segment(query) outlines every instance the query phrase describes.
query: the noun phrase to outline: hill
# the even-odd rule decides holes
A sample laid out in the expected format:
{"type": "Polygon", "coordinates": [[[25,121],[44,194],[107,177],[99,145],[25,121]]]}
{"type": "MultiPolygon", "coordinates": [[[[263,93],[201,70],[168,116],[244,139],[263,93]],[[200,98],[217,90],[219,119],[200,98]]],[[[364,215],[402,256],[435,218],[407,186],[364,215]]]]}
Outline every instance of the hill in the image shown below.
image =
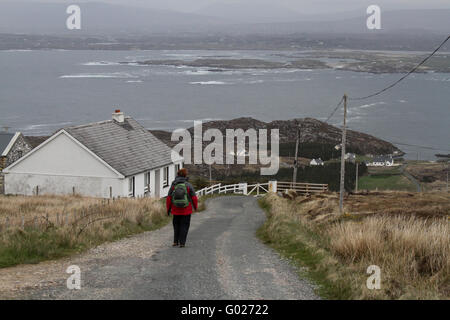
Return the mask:
{"type": "MultiPolygon", "coordinates": [[[[226,129],[236,129],[240,128],[244,130],[253,129],[259,130],[260,129],[280,129],[280,144],[287,144],[294,143],[296,138],[296,129],[299,124],[301,128],[301,134],[300,143],[316,143],[336,146],[341,143],[341,129],[316,119],[310,118],[287,120],[277,120],[270,122],[265,122],[249,117],[244,117],[231,120],[212,121],[203,123],[203,131],[212,128],[218,129],[225,135],[226,129]]],[[[370,154],[374,155],[381,154],[391,154],[395,151],[402,152],[391,143],[361,132],[347,130],[347,147],[355,152],[359,154],[370,154]]],[[[178,143],[171,141],[171,133],[159,130],[149,130],[156,136],[170,146],[178,143]]],[[[193,126],[189,130],[193,137],[193,126]]]]}

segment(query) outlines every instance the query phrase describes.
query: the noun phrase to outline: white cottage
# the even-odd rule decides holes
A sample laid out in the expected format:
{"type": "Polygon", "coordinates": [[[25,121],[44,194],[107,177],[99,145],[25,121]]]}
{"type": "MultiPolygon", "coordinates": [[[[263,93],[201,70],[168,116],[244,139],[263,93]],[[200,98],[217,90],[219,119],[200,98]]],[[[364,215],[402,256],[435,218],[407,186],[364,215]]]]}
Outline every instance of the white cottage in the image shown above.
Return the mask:
{"type": "Polygon", "coordinates": [[[393,156],[376,156],[373,160],[373,161],[368,163],[367,165],[370,166],[393,166],[394,164],[394,159],[391,157],[393,156]]]}
{"type": "Polygon", "coordinates": [[[312,159],[310,162],[310,165],[313,166],[319,166],[317,165],[323,166],[324,164],[323,160],[320,158],[316,159],[312,159]]]}
{"type": "Polygon", "coordinates": [[[172,158],[172,150],[131,117],[126,117],[117,109],[112,120],[64,128],[53,135],[43,143],[4,170],[5,178],[5,194],[31,195],[38,194],[78,194],[86,196],[109,198],[114,197],[135,197],[148,196],[161,197],[166,196],[171,182],[175,178],[177,170],[183,166],[183,158],[177,155],[172,158]]]}

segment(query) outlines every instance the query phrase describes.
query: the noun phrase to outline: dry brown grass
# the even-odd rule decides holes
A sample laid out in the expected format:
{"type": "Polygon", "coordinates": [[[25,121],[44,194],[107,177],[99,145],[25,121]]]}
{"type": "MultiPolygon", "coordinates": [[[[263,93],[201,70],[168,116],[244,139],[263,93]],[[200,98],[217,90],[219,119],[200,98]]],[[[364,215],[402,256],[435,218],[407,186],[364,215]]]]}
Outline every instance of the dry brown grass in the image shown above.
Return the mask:
{"type": "Polygon", "coordinates": [[[34,197],[12,196],[0,196],[0,267],[21,263],[33,262],[53,258],[96,245],[105,241],[111,241],[127,235],[155,228],[168,221],[163,203],[159,200],[148,198],[107,200],[74,196],[42,196],[34,197]]]}
{"type": "Polygon", "coordinates": [[[412,194],[404,192],[385,192],[365,195],[350,195],[346,200],[345,215],[339,215],[337,194],[316,195],[310,198],[283,199],[273,194],[267,196],[266,201],[271,204],[270,217],[266,232],[273,235],[285,232],[289,224],[295,223],[304,226],[318,238],[307,237],[299,231],[297,235],[285,235],[291,241],[301,241],[317,252],[325,253],[325,258],[318,264],[337,264],[331,268],[327,265],[329,279],[345,279],[351,288],[350,298],[405,299],[450,299],[450,233],[449,228],[450,200],[448,194],[412,194]],[[381,290],[368,290],[365,282],[368,276],[365,271],[369,265],[378,265],[381,269],[381,290]]]}
{"type": "Polygon", "coordinates": [[[448,282],[450,271],[450,235],[447,220],[437,220],[431,221],[414,217],[388,216],[368,217],[360,222],[351,221],[341,222],[329,227],[327,234],[330,239],[330,248],[332,253],[345,263],[358,270],[362,271],[370,265],[376,265],[381,267],[383,290],[379,292],[375,291],[362,290],[362,298],[385,296],[391,298],[439,298],[450,297],[448,282]]]}
{"type": "Polygon", "coordinates": [[[54,226],[65,226],[77,224],[81,226],[83,222],[98,220],[104,221],[108,220],[127,219],[137,223],[145,216],[151,217],[155,215],[161,215],[164,211],[163,204],[159,200],[150,198],[134,199],[124,199],[108,200],[76,196],[40,196],[36,197],[14,196],[0,196],[0,228],[5,229],[23,228],[22,222],[24,222],[24,227],[46,226],[50,224],[54,226]]]}

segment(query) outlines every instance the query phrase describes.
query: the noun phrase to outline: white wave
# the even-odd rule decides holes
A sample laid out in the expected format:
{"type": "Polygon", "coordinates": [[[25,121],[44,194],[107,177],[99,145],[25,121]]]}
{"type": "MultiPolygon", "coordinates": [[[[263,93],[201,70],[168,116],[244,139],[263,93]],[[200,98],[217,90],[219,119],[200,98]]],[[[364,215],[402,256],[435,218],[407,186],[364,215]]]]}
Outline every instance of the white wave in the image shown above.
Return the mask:
{"type": "Polygon", "coordinates": [[[397,102],[403,103],[407,103],[407,101],[405,100],[400,100],[397,102]]]}
{"type": "Polygon", "coordinates": [[[118,72],[116,73],[111,73],[91,74],[81,74],[65,75],[58,77],[63,79],[70,78],[100,78],[98,79],[107,78],[136,78],[138,77],[127,73],[122,73],[118,72]]]}
{"type": "Polygon", "coordinates": [[[249,81],[244,81],[245,84],[258,84],[266,82],[263,80],[251,80],[249,81]]]}
{"type": "Polygon", "coordinates": [[[362,119],[362,117],[358,115],[359,116],[348,117],[348,122],[352,122],[357,121],[361,119],[362,119]]]}
{"type": "Polygon", "coordinates": [[[228,83],[221,81],[199,81],[197,82],[190,82],[190,84],[209,85],[225,85],[228,83]]]}
{"type": "Polygon", "coordinates": [[[90,62],[84,63],[81,65],[88,66],[111,66],[120,65],[120,64],[116,62],[101,61],[98,61],[94,62],[90,62]]]}
{"type": "Polygon", "coordinates": [[[23,128],[24,131],[29,131],[38,129],[47,128],[61,127],[72,124],[72,122],[62,122],[58,123],[42,124],[39,124],[29,125],[23,128]]]}
{"type": "Polygon", "coordinates": [[[277,79],[273,81],[280,82],[290,82],[305,81],[310,81],[313,79],[309,78],[303,78],[299,79],[277,79]]]}
{"type": "Polygon", "coordinates": [[[167,53],[163,55],[166,55],[164,56],[176,57],[185,58],[194,57],[198,57],[198,55],[196,54],[189,54],[185,53],[187,54],[177,53],[167,53]]]}
{"type": "Polygon", "coordinates": [[[35,50],[27,49],[7,49],[9,50],[5,50],[3,51],[10,52],[30,52],[35,50]]]}
{"type": "Polygon", "coordinates": [[[384,105],[387,103],[383,102],[379,102],[375,103],[362,105],[357,108],[359,108],[363,109],[368,108],[379,105],[384,105]]]}
{"type": "Polygon", "coordinates": [[[141,83],[144,81],[140,80],[129,80],[125,82],[129,83],[141,83]]]}

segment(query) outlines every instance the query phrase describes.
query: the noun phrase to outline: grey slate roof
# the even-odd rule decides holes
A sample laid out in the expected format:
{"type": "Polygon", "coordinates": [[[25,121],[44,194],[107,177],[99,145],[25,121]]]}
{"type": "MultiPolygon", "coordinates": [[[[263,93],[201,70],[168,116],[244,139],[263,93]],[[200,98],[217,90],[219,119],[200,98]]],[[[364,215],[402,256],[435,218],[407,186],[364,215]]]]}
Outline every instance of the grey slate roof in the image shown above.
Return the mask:
{"type": "Polygon", "coordinates": [[[4,132],[0,133],[0,155],[2,154],[10,142],[12,138],[13,138],[15,134],[13,133],[9,133],[4,132]]]}
{"type": "Polygon", "coordinates": [[[113,120],[72,127],[64,128],[68,133],[77,140],[116,170],[125,176],[129,176],[172,163],[171,156],[171,149],[165,144],[159,140],[135,120],[130,117],[126,117],[124,123],[119,123],[113,120]]]}
{"type": "Polygon", "coordinates": [[[376,156],[375,158],[374,156],[373,162],[385,162],[387,161],[392,162],[393,158],[390,156],[376,156]]]}

